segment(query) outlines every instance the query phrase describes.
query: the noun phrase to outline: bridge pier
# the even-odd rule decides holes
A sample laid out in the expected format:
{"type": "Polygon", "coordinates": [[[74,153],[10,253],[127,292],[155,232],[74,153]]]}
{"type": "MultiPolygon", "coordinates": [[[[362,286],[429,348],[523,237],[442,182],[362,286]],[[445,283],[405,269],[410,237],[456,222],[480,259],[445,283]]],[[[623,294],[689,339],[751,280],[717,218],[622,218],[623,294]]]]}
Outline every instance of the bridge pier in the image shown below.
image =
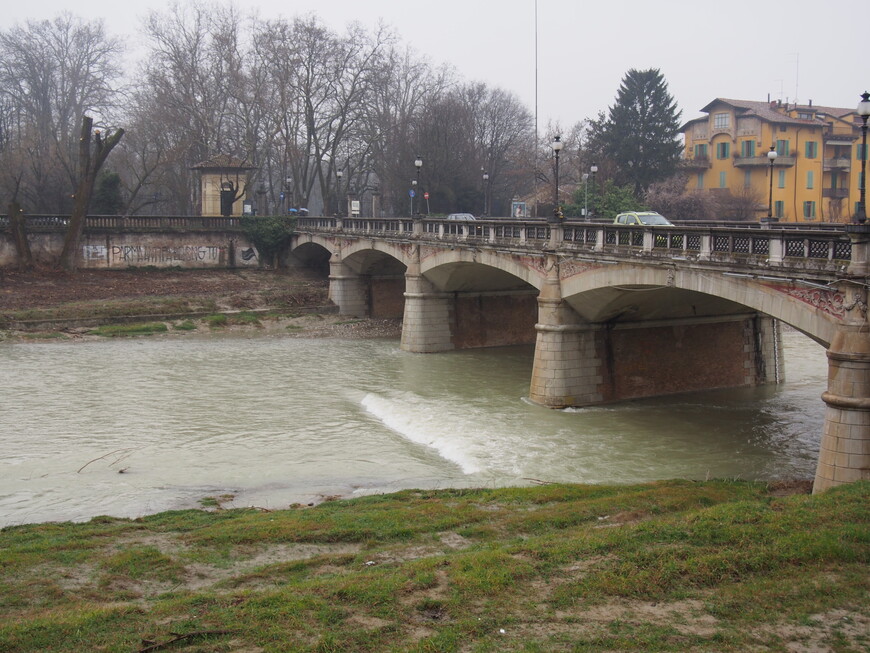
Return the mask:
{"type": "Polygon", "coordinates": [[[329,289],[329,299],[339,307],[339,314],[345,316],[364,317],[368,316],[369,305],[366,279],[352,271],[348,266],[343,263],[338,255],[334,254],[330,260],[329,289]]]}
{"type": "Polygon", "coordinates": [[[826,411],[817,469],[813,490],[817,493],[838,485],[860,480],[870,480],[870,334],[865,326],[850,326],[839,329],[828,350],[828,390],[821,396],[826,405],[826,411]]]}

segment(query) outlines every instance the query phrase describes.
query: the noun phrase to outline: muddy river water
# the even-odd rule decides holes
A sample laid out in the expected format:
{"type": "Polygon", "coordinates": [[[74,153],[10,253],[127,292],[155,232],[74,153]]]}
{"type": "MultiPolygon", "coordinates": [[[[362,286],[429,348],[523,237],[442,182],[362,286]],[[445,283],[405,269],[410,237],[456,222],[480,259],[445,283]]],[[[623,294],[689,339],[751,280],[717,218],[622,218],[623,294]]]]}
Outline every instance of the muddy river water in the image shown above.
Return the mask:
{"type": "Polygon", "coordinates": [[[544,481],[624,483],[659,479],[733,477],[749,479],[813,478],[824,412],[820,396],[825,387],[826,363],[824,349],[796,332],[785,333],[786,384],[776,387],[716,391],[554,412],[526,401],[533,351],[529,346],[420,355],[401,352],[396,340],[349,340],[267,337],[128,339],[82,342],[0,343],[0,525],[56,520],[84,520],[96,515],[132,516],[200,505],[202,498],[234,494],[227,506],[284,507],[333,495],[351,496],[416,487],[496,486],[544,481]]]}

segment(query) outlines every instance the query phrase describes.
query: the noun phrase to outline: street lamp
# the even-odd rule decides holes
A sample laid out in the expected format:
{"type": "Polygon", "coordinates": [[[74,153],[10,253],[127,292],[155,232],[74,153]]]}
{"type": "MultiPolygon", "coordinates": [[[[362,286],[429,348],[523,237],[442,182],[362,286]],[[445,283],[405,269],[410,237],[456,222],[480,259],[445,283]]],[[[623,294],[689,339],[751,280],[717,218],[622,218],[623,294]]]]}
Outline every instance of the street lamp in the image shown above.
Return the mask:
{"type": "Polygon", "coordinates": [[[857,108],[857,112],[862,121],[862,144],[860,198],[859,205],[854,218],[854,223],[863,224],[866,222],[866,173],[867,151],[867,129],[868,117],[870,117],[870,94],[866,90],[861,96],[862,99],[857,108]]]}
{"type": "Polygon", "coordinates": [[[410,193],[411,207],[411,216],[414,217],[414,198],[416,194],[417,190],[418,182],[416,179],[412,179],[411,184],[412,188],[410,193]]]}
{"type": "Polygon", "coordinates": [[[555,208],[554,208],[552,221],[557,222],[562,216],[561,208],[559,200],[559,174],[560,152],[564,145],[561,141],[561,135],[556,135],[551,145],[554,152],[555,160],[555,177],[554,200],[555,208]]]}
{"type": "Polygon", "coordinates": [[[343,170],[336,170],[337,183],[336,212],[339,218],[343,215],[341,207],[341,201],[340,199],[342,194],[341,190],[341,186],[343,177],[343,170]]]}
{"type": "MultiPolygon", "coordinates": [[[[423,162],[422,158],[418,155],[415,160],[414,164],[416,168],[416,179],[413,183],[414,188],[415,192],[419,186],[420,173],[422,168],[423,162]]],[[[412,198],[412,217],[413,215],[413,196],[412,198]]]]}
{"type": "Polygon", "coordinates": [[[587,222],[589,220],[588,213],[588,183],[589,173],[583,173],[582,178],[584,185],[584,218],[587,222]]]}
{"type": "Polygon", "coordinates": [[[590,170],[592,177],[592,189],[593,199],[594,201],[596,188],[595,183],[595,177],[598,171],[598,167],[596,163],[593,162],[590,168],[590,170]]]}
{"type": "Polygon", "coordinates": [[[769,194],[768,213],[767,217],[769,221],[773,219],[772,211],[772,192],[773,184],[774,162],[777,157],[775,145],[771,145],[771,147],[767,154],[769,161],[769,194]]]}
{"type": "Polygon", "coordinates": [[[483,209],[483,215],[484,217],[488,216],[488,210],[487,195],[489,178],[489,174],[484,170],[482,175],[483,183],[484,204],[483,209]]]}

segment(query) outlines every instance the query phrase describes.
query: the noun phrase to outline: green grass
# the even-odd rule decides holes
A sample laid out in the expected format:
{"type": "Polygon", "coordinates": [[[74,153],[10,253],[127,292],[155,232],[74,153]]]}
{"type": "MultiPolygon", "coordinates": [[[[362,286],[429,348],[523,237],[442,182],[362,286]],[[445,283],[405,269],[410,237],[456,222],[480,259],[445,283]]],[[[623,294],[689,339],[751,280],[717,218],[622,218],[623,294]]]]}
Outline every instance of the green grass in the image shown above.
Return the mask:
{"type": "Polygon", "coordinates": [[[174,511],[137,519],[96,518],[87,523],[17,526],[0,530],[0,650],[28,651],[139,650],[144,640],[165,644],[180,634],[191,636],[167,649],[207,651],[715,651],[782,650],[798,647],[844,652],[869,650],[870,641],[870,483],[856,483],[816,495],[774,496],[764,483],[671,481],[629,486],[546,485],[541,487],[476,490],[409,491],[278,511],[220,508],[232,496],[204,497],[201,503],[212,511],[174,511]]]}
{"type": "Polygon", "coordinates": [[[151,322],[153,323],[102,325],[88,332],[89,335],[95,335],[107,337],[125,337],[147,335],[158,333],[164,333],[168,331],[167,324],[160,322],[151,322]]]}

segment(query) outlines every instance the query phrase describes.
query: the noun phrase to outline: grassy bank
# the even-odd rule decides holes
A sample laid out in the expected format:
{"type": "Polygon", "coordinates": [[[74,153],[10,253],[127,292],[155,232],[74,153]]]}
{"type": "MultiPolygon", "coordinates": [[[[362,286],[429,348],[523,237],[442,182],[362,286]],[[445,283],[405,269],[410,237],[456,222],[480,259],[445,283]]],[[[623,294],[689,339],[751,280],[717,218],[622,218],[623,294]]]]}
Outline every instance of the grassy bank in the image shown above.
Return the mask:
{"type": "Polygon", "coordinates": [[[220,496],[205,501],[213,510],[173,512],[132,520],[103,517],[84,524],[48,524],[5,528],[0,536],[0,651],[572,651],[868,651],[870,640],[870,483],[852,484],[818,495],[782,495],[764,483],[674,481],[632,486],[547,485],[524,489],[410,491],[280,511],[220,510],[220,496]]]}

